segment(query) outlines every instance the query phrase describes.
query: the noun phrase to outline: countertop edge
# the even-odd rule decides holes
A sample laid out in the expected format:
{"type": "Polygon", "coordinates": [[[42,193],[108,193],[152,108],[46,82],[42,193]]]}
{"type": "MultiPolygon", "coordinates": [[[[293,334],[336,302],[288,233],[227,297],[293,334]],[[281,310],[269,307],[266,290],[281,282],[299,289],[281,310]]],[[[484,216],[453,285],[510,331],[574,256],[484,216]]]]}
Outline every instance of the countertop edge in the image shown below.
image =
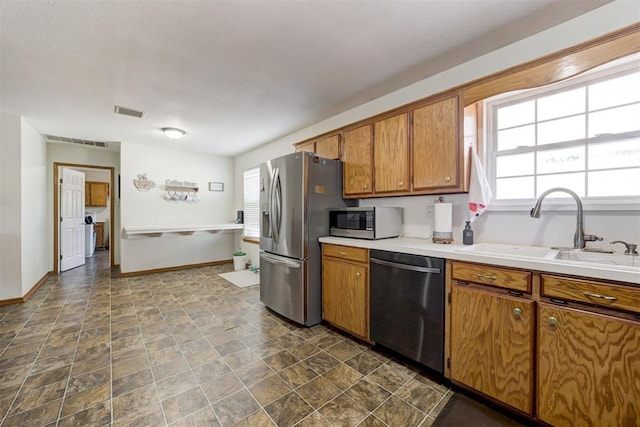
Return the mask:
{"type": "Polygon", "coordinates": [[[465,247],[459,243],[443,244],[437,244],[425,239],[411,238],[398,238],[375,240],[369,240],[328,236],[319,238],[319,242],[370,249],[374,249],[428,256],[523,269],[547,273],[554,273],[628,283],[634,285],[640,285],[640,272],[631,270],[610,268],[605,265],[566,260],[486,254],[457,252],[456,249],[465,247]]]}

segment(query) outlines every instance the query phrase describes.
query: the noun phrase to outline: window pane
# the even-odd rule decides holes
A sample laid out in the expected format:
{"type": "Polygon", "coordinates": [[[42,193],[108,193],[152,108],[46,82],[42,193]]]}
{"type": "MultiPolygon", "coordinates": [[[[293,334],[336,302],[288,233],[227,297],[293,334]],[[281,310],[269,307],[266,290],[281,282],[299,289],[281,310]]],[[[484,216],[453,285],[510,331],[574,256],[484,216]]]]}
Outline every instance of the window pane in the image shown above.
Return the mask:
{"type": "Polygon", "coordinates": [[[585,112],[586,105],[585,100],[586,89],[584,87],[555,94],[550,96],[539,98],[537,103],[538,113],[537,120],[545,120],[572,115],[585,112]]]}
{"type": "Polygon", "coordinates": [[[534,177],[519,177],[517,178],[501,178],[496,180],[496,199],[530,199],[534,198],[534,177]]]}
{"type": "Polygon", "coordinates": [[[560,149],[539,151],[537,154],[537,173],[552,173],[574,171],[583,171],[585,168],[585,146],[573,147],[560,149]]]}
{"type": "Polygon", "coordinates": [[[628,106],[611,109],[589,114],[589,136],[592,137],[601,134],[626,132],[640,129],[640,103],[628,106]]]}
{"type": "Polygon", "coordinates": [[[260,218],[259,193],[259,185],[260,171],[258,167],[244,172],[243,178],[244,182],[244,228],[243,235],[246,237],[255,238],[259,238],[260,228],[259,222],[260,218]]]}
{"type": "MultiPolygon", "coordinates": [[[[562,187],[567,188],[575,192],[578,196],[583,197],[585,196],[585,176],[584,171],[580,173],[560,174],[547,175],[537,176],[537,198],[545,191],[551,188],[558,187],[562,187]]],[[[556,198],[571,197],[564,192],[553,192],[548,197],[556,198]]]]}
{"type": "Polygon", "coordinates": [[[533,100],[524,102],[497,109],[497,125],[498,129],[503,129],[509,127],[517,126],[525,124],[533,123],[535,119],[535,105],[533,100]]]}
{"type": "Polygon", "coordinates": [[[640,196],[640,168],[634,168],[632,169],[610,170],[606,171],[590,172],[588,176],[589,178],[589,196],[593,197],[608,196],[640,196]]]}
{"type": "Polygon", "coordinates": [[[498,151],[513,149],[518,147],[533,146],[535,145],[535,125],[528,125],[499,131],[498,132],[498,151]]]}
{"type": "Polygon", "coordinates": [[[640,101],[640,72],[635,73],[599,83],[589,86],[589,111],[593,110],[640,101]]]}
{"type": "Polygon", "coordinates": [[[589,169],[592,170],[596,169],[615,168],[636,166],[640,166],[640,138],[636,138],[619,141],[599,143],[595,144],[590,144],[588,149],[589,169]]]}
{"type": "Polygon", "coordinates": [[[555,120],[538,124],[538,145],[548,144],[550,143],[580,139],[585,138],[585,116],[579,116],[555,120]]]}
{"type": "Polygon", "coordinates": [[[534,153],[527,153],[523,154],[497,156],[496,173],[497,177],[515,176],[530,175],[534,173],[534,153]]]}

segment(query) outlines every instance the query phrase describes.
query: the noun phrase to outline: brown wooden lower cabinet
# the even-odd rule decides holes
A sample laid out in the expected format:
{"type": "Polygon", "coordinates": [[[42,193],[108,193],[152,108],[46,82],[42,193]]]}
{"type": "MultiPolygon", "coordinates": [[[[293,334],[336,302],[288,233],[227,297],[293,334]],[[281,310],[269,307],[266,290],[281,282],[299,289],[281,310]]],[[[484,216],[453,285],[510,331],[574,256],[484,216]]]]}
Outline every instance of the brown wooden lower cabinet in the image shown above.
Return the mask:
{"type": "Polygon", "coordinates": [[[324,320],[358,337],[368,341],[370,336],[369,329],[369,278],[368,253],[367,249],[351,248],[324,244],[323,248],[322,275],[322,316],[324,320]],[[326,255],[334,254],[337,258],[326,255]],[[366,262],[359,261],[364,257],[366,262]]]}
{"type": "Polygon", "coordinates": [[[451,290],[450,374],[452,380],[470,387],[529,415],[533,415],[533,385],[534,301],[527,299],[489,291],[459,284],[453,284],[451,290]]]}
{"type": "Polygon", "coordinates": [[[623,319],[601,314],[544,303],[540,303],[538,313],[538,351],[537,410],[539,419],[555,426],[640,426],[640,322],[623,319]]]}
{"type": "Polygon", "coordinates": [[[104,248],[105,246],[104,231],[104,227],[105,223],[103,222],[96,222],[94,225],[94,229],[96,233],[96,245],[95,243],[96,248],[104,248]]]}

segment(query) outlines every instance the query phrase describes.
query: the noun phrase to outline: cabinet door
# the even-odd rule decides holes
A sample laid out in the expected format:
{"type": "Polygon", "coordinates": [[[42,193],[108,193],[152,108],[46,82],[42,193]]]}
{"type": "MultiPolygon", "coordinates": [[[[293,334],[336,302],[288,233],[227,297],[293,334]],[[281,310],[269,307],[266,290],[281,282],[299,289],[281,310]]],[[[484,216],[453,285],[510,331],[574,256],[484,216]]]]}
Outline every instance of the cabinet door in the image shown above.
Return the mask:
{"type": "Polygon", "coordinates": [[[412,162],[413,190],[425,190],[438,188],[459,187],[461,179],[460,150],[460,129],[458,96],[419,108],[413,111],[412,134],[412,162]]]}
{"type": "Polygon", "coordinates": [[[360,337],[369,339],[369,329],[368,314],[369,310],[368,287],[368,269],[366,265],[343,262],[325,257],[323,263],[322,295],[323,299],[323,319],[360,337]]]}
{"type": "Polygon", "coordinates": [[[451,379],[462,383],[528,414],[532,412],[533,362],[533,301],[521,298],[476,289],[461,285],[453,285],[451,297],[451,327],[450,344],[451,379]]]}
{"type": "Polygon", "coordinates": [[[345,196],[357,194],[370,194],[372,191],[372,130],[371,125],[368,125],[344,132],[343,159],[343,191],[345,196]]]}
{"type": "Polygon", "coordinates": [[[311,141],[306,143],[301,144],[297,144],[295,147],[295,151],[298,152],[315,152],[315,141],[311,141]]]}
{"type": "Polygon", "coordinates": [[[407,114],[405,113],[375,123],[374,142],[374,161],[375,193],[409,191],[408,144],[408,125],[407,114]]]}
{"type": "Polygon", "coordinates": [[[538,332],[538,418],[557,427],[578,425],[601,426],[640,426],[640,323],[588,312],[541,303],[539,307],[538,332]]]}
{"type": "Polygon", "coordinates": [[[91,206],[91,187],[90,182],[86,182],[85,180],[85,206],[91,206]]]}
{"type": "Polygon", "coordinates": [[[315,148],[315,153],[320,157],[331,159],[340,159],[340,135],[335,135],[333,136],[316,141],[315,148]]]}
{"type": "Polygon", "coordinates": [[[91,206],[105,207],[107,206],[108,192],[108,183],[98,182],[91,182],[90,185],[90,192],[91,206]]]}

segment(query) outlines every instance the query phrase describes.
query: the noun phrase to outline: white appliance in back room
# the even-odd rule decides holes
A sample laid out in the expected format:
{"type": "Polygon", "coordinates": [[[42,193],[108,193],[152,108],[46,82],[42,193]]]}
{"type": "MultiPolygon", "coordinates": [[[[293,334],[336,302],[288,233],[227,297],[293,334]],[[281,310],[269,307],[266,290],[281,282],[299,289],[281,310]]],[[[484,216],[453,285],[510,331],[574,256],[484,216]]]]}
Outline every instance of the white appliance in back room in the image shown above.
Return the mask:
{"type": "Polygon", "coordinates": [[[94,254],[95,250],[96,242],[96,233],[94,229],[94,225],[96,221],[96,212],[85,212],[85,258],[90,257],[94,254]]]}

